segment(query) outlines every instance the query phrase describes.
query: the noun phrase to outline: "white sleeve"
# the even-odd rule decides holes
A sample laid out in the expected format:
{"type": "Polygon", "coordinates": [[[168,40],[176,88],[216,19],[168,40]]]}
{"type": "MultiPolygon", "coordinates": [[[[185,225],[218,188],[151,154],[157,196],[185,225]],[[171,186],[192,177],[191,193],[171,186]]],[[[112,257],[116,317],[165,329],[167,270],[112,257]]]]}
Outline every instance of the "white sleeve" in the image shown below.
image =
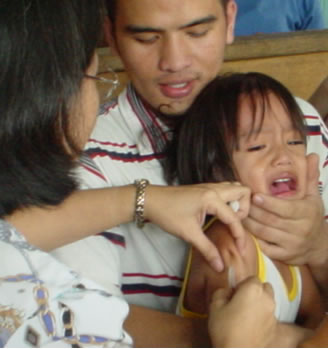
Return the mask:
{"type": "Polygon", "coordinates": [[[322,119],[319,114],[316,110],[311,104],[304,100],[300,98],[296,98],[297,101],[305,117],[307,128],[308,135],[307,138],[307,154],[314,153],[318,154],[320,160],[319,165],[320,174],[319,181],[319,187],[320,191],[323,201],[325,209],[325,213],[326,219],[328,216],[328,146],[328,130],[322,119]]]}
{"type": "MultiPolygon", "coordinates": [[[[117,297],[93,281],[85,278],[58,261],[49,254],[42,251],[29,244],[22,235],[17,232],[11,226],[0,220],[0,248],[2,261],[0,268],[0,347],[71,347],[75,345],[82,347],[127,347],[132,345],[132,339],[124,330],[123,325],[129,310],[127,302],[121,297],[117,297]]],[[[80,252],[76,258],[85,259],[80,252]]]]}
{"type": "Polygon", "coordinates": [[[120,251],[123,247],[115,244],[104,237],[99,235],[85,238],[52,251],[52,255],[57,259],[79,273],[81,275],[98,283],[108,291],[117,296],[122,296],[120,288],[121,269],[120,262],[120,251]]]}
{"type": "Polygon", "coordinates": [[[76,170],[76,176],[79,180],[79,184],[81,189],[93,189],[107,187],[111,186],[107,179],[103,174],[101,170],[98,166],[95,161],[86,154],[83,154],[80,159],[80,163],[76,170]]]}

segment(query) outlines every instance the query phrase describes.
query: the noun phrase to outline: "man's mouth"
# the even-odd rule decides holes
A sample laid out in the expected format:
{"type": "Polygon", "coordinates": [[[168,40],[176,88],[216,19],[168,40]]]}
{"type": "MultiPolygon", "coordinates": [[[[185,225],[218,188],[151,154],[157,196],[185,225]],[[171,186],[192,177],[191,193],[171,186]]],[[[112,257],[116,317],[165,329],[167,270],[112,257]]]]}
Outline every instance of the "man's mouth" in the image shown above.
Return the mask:
{"type": "Polygon", "coordinates": [[[163,95],[169,98],[180,98],[188,96],[191,92],[193,88],[194,83],[194,79],[189,81],[181,82],[166,83],[162,83],[159,85],[161,91],[163,95]]]}
{"type": "Polygon", "coordinates": [[[178,89],[185,88],[183,87],[187,86],[188,83],[186,81],[185,83],[171,84],[169,85],[173,88],[178,89]]]}
{"type": "Polygon", "coordinates": [[[291,177],[287,177],[283,178],[281,178],[274,180],[271,184],[271,188],[270,188],[272,196],[284,196],[291,195],[295,193],[297,188],[297,183],[295,179],[291,177]]]}

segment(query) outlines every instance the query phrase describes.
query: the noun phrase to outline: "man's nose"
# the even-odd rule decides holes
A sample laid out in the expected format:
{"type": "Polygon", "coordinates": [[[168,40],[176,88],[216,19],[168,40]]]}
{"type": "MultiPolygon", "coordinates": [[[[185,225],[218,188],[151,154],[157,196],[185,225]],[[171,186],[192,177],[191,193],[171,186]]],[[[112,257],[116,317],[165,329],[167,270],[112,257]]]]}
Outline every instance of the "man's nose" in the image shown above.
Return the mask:
{"type": "Polygon", "coordinates": [[[179,36],[173,36],[164,38],[161,49],[160,55],[160,59],[159,64],[160,70],[167,72],[179,72],[185,69],[191,65],[191,52],[189,45],[183,40],[185,39],[179,36]]]}

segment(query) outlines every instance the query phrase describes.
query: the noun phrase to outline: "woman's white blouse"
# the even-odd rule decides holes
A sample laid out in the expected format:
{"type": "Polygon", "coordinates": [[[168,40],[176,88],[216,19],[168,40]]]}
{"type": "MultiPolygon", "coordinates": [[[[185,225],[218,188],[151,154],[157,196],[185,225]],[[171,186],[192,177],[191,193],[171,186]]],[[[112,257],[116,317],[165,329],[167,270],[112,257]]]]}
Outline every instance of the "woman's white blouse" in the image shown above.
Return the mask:
{"type": "MultiPolygon", "coordinates": [[[[128,312],[128,304],[121,298],[113,296],[91,280],[85,279],[50,255],[29,244],[24,237],[12,226],[3,220],[0,220],[0,347],[132,347],[132,339],[123,329],[123,324],[128,312]]],[[[75,258],[85,258],[81,254],[75,258]]]]}

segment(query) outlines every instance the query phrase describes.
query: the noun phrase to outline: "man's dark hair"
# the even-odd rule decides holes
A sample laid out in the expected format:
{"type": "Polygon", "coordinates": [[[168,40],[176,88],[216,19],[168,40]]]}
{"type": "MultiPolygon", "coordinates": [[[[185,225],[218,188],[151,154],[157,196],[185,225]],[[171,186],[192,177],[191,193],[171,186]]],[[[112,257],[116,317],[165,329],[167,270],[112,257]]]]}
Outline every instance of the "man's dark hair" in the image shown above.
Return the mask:
{"type": "Polygon", "coordinates": [[[239,132],[238,116],[240,105],[241,96],[247,97],[252,107],[252,113],[254,118],[251,132],[255,129],[260,130],[262,126],[266,105],[269,105],[269,94],[274,93],[290,116],[293,126],[300,134],[306,142],[306,132],[303,115],[292,94],[279,81],[260,73],[237,73],[217,77],[207,85],[189,109],[181,118],[174,131],[172,142],[169,146],[164,163],[165,177],[170,184],[176,180],[181,184],[190,184],[208,182],[233,181],[237,180],[232,158],[233,150],[239,148],[239,132]],[[260,105],[262,113],[262,120],[256,125],[255,112],[260,105]]]}
{"type": "Polygon", "coordinates": [[[1,0],[0,5],[0,91],[0,165],[0,217],[10,214],[17,209],[33,205],[55,205],[59,203],[77,187],[72,173],[79,150],[72,134],[72,125],[82,121],[69,119],[70,108],[79,91],[85,71],[91,62],[102,28],[104,9],[103,0],[1,0]]]}
{"type": "MultiPolygon", "coordinates": [[[[116,18],[117,8],[118,1],[121,1],[119,0],[105,0],[108,13],[108,15],[112,23],[114,23],[116,18]]],[[[219,0],[223,5],[225,7],[229,0],[219,0]]],[[[147,9],[146,10],[147,12],[147,9]]]]}

